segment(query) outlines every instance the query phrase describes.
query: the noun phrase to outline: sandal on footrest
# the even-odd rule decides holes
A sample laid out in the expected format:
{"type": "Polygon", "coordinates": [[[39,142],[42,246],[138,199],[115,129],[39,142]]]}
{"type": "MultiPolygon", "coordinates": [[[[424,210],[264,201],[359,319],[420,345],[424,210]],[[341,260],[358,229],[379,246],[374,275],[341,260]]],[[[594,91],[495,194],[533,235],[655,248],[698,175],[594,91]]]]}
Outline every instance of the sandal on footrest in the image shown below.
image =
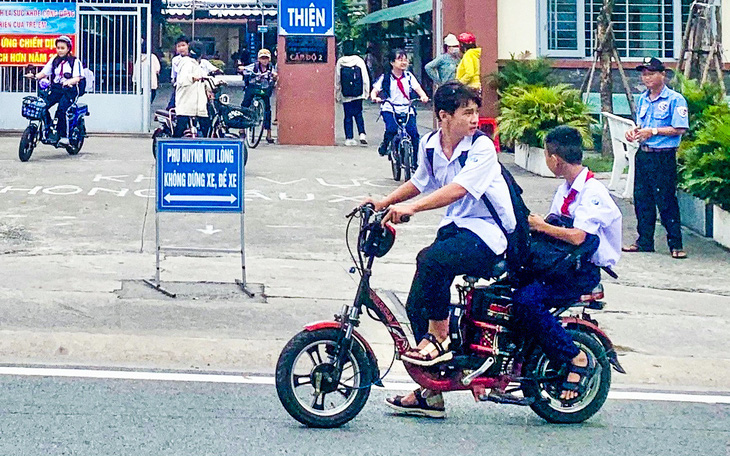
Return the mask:
{"type": "Polygon", "coordinates": [[[430,343],[421,349],[414,349],[401,356],[401,360],[415,365],[428,367],[453,359],[453,352],[449,351],[450,339],[448,336],[443,342],[439,342],[433,334],[428,333],[422,338],[430,343]]]}
{"type": "Polygon", "coordinates": [[[597,364],[595,358],[587,353],[588,361],[587,366],[577,366],[571,363],[567,367],[567,371],[561,386],[561,390],[559,394],[561,394],[565,391],[570,391],[575,392],[579,395],[571,399],[560,399],[562,405],[566,407],[574,404],[580,400],[586,391],[589,383],[593,378],[596,371],[597,364]],[[567,377],[572,373],[578,374],[581,378],[576,382],[571,382],[567,381],[567,377]]]}
{"type": "Polygon", "coordinates": [[[414,392],[417,402],[416,404],[403,404],[404,396],[396,396],[392,398],[385,398],[386,405],[397,412],[401,414],[441,419],[446,417],[445,410],[442,398],[438,398],[439,400],[433,401],[435,405],[429,404],[429,400],[422,395],[423,391],[420,387],[414,392]]]}

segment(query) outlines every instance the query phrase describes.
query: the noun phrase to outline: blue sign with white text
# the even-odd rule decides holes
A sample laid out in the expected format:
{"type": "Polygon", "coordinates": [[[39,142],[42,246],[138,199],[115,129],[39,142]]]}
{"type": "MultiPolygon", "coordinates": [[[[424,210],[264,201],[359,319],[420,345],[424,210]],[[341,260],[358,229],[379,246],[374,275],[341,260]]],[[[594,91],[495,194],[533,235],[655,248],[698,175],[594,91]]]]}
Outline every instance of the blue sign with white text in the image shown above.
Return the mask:
{"type": "Polygon", "coordinates": [[[156,199],[158,212],[170,211],[187,212],[242,212],[244,179],[243,164],[243,143],[239,140],[171,139],[157,141],[156,199]]]}
{"type": "Polygon", "coordinates": [[[334,0],[279,0],[279,35],[303,35],[334,36],[334,0]]]}

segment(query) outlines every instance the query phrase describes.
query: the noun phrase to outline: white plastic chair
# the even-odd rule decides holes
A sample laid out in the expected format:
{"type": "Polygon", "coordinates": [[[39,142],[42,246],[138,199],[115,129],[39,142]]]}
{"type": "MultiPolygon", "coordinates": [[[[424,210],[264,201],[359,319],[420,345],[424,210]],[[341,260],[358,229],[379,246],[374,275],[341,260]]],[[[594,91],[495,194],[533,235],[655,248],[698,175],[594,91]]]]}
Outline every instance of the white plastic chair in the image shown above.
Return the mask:
{"type": "Polygon", "coordinates": [[[633,194],[635,173],[635,158],[639,145],[637,142],[630,142],[626,140],[625,133],[630,130],[636,128],[635,123],[631,120],[606,112],[602,112],[604,120],[608,122],[612,144],[612,149],[614,158],[609,189],[617,190],[624,169],[628,164],[629,170],[625,188],[622,194],[622,198],[632,198],[633,194]]]}

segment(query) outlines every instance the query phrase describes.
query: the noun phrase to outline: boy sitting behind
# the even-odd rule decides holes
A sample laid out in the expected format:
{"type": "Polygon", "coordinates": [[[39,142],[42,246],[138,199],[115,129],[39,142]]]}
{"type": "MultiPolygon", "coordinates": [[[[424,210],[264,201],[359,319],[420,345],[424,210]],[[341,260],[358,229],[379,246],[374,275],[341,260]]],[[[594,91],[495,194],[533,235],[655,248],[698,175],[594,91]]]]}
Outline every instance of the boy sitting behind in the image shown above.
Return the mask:
{"type": "Polygon", "coordinates": [[[579,299],[581,295],[588,294],[600,283],[600,267],[613,267],[619,259],[621,250],[622,215],[605,186],[593,177],[593,173],[582,165],[582,138],[576,128],[561,126],[550,131],[545,140],[545,154],[547,165],[556,176],[565,178],[565,182],[558,188],[549,213],[572,220],[572,228],[553,226],[534,214],[529,216],[530,229],[576,246],[583,243],[588,235],[596,235],[600,242],[590,261],[584,261],[576,271],[566,271],[563,280],[540,278],[515,291],[512,311],[520,331],[535,338],[549,359],[558,365],[567,365],[568,374],[563,383],[560,397],[564,402],[571,401],[582,395],[594,372],[595,362],[576,346],[570,336],[555,317],[549,311],[551,304],[579,299]]]}

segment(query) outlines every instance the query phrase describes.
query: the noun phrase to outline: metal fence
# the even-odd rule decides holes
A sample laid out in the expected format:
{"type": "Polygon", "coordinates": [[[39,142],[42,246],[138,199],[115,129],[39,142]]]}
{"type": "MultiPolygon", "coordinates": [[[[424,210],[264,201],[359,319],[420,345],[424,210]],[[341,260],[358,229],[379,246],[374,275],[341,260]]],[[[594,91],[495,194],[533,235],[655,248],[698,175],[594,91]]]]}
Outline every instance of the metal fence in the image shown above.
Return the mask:
{"type": "MultiPolygon", "coordinates": [[[[133,80],[135,63],[141,60],[144,41],[151,41],[151,0],[34,0],[41,3],[67,3],[76,10],[76,48],[74,52],[84,66],[94,73],[94,87],[87,85],[88,94],[84,100],[96,115],[94,119],[94,131],[148,131],[150,122],[150,74],[141,74],[138,81],[133,80]]],[[[0,66],[0,104],[18,104],[24,94],[35,91],[35,84],[22,76],[30,69],[25,66],[0,66]]],[[[16,129],[21,126],[23,118],[0,119],[0,129],[16,129]]],[[[17,0],[0,0],[0,6],[4,3],[23,3],[17,0]]],[[[152,46],[148,46],[146,52],[148,60],[152,46]]]]}

